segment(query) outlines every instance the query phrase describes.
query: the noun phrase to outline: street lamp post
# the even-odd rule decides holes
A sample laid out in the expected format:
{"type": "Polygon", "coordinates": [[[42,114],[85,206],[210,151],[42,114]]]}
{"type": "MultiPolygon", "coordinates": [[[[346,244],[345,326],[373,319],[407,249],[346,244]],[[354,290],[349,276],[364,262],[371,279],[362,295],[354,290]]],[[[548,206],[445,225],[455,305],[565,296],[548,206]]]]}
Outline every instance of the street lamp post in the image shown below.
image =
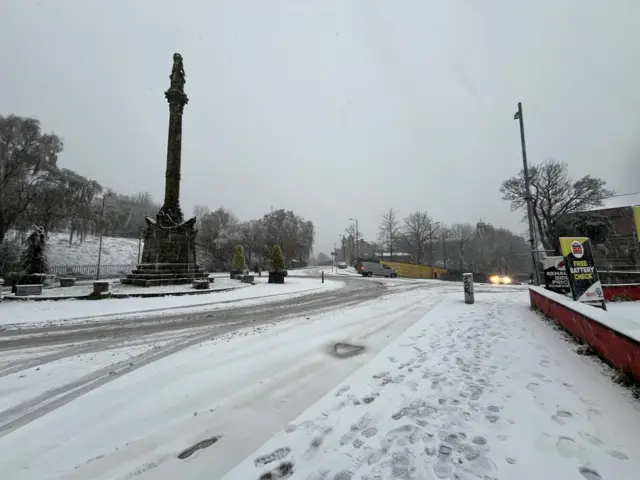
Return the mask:
{"type": "Polygon", "coordinates": [[[101,255],[103,239],[104,224],[105,214],[105,202],[107,197],[112,195],[111,193],[107,193],[103,195],[102,207],[101,218],[101,224],[99,240],[99,249],[98,256],[97,271],[96,280],[100,279],[101,255]]]}
{"type": "Polygon", "coordinates": [[[514,114],[514,119],[519,121],[521,144],[523,163],[523,170],[527,208],[527,212],[529,228],[529,233],[532,259],[534,271],[534,277],[537,285],[540,285],[539,271],[536,259],[535,232],[534,228],[533,213],[531,202],[531,196],[528,169],[525,138],[523,116],[522,103],[518,101],[518,111],[514,114]]]}
{"type": "Polygon", "coordinates": [[[358,261],[359,255],[359,232],[358,219],[350,218],[349,219],[350,221],[354,221],[356,226],[356,262],[358,261]]]}

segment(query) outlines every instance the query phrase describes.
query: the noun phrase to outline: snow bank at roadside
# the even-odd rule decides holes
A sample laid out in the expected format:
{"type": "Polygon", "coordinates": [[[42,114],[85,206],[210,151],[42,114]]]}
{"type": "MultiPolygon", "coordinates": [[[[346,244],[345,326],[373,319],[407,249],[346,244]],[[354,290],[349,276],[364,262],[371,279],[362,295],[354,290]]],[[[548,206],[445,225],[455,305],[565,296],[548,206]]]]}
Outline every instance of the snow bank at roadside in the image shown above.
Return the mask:
{"type": "Polygon", "coordinates": [[[207,294],[150,298],[109,299],[96,301],[84,300],[40,301],[5,301],[0,304],[0,325],[10,328],[63,324],[74,322],[106,320],[115,316],[119,318],[178,314],[184,312],[194,313],[216,309],[231,308],[238,305],[256,305],[323,291],[338,289],[345,285],[340,281],[327,281],[323,284],[318,279],[287,278],[284,285],[267,284],[267,277],[256,278],[256,285],[231,291],[207,294]]]}
{"type": "Polygon", "coordinates": [[[270,478],[312,479],[345,478],[448,478],[633,480],[640,466],[640,444],[636,441],[640,425],[637,401],[603,374],[599,363],[577,355],[560,334],[529,309],[528,294],[506,290],[497,294],[477,294],[475,305],[464,305],[460,294],[451,295],[364,366],[291,423],[223,478],[266,478],[267,472],[274,472],[270,478]],[[278,472],[293,472],[288,476],[278,476],[278,472]]]}

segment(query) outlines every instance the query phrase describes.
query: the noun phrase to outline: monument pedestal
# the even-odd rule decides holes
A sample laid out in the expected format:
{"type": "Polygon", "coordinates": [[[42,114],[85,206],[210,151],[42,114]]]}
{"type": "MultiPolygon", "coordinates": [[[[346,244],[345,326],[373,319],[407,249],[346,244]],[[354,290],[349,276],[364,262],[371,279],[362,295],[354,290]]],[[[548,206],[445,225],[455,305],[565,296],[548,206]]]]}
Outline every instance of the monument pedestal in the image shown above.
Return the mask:
{"type": "Polygon", "coordinates": [[[166,217],[159,213],[157,222],[147,218],[147,227],[145,235],[142,262],[125,278],[120,280],[122,284],[145,287],[175,285],[192,283],[196,279],[206,279],[207,275],[202,267],[196,263],[196,253],[195,240],[197,232],[193,227],[195,218],[178,225],[164,226],[159,222],[166,217]]]}

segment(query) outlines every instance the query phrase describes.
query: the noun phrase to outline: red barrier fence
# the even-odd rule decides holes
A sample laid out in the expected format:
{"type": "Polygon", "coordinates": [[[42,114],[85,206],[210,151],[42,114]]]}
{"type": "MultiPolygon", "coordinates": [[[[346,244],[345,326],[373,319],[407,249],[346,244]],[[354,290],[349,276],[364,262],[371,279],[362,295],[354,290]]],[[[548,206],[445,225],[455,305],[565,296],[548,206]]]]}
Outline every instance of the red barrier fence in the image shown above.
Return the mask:
{"type": "Polygon", "coordinates": [[[603,291],[606,301],[640,301],[640,284],[618,284],[614,285],[603,285],[603,291]]]}
{"type": "Polygon", "coordinates": [[[629,332],[625,332],[624,325],[616,325],[616,316],[592,306],[580,304],[540,287],[530,287],[530,294],[531,307],[539,311],[556,322],[576,338],[589,345],[601,358],[614,367],[630,375],[640,385],[640,335],[635,335],[629,332]]]}

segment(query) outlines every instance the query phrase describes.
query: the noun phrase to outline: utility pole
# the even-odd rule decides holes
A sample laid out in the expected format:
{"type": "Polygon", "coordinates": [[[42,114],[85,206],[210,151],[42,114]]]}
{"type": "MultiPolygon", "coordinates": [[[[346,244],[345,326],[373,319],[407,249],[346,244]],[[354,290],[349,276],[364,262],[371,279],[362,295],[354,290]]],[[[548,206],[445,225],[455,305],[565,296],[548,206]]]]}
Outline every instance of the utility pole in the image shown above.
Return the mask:
{"type": "Polygon", "coordinates": [[[522,103],[518,101],[518,110],[514,116],[514,120],[519,120],[520,133],[522,153],[523,163],[523,169],[525,188],[529,229],[529,240],[531,248],[531,253],[534,271],[534,276],[536,285],[540,285],[539,271],[537,261],[534,224],[531,197],[528,169],[525,137],[523,116],[522,103]]]}

